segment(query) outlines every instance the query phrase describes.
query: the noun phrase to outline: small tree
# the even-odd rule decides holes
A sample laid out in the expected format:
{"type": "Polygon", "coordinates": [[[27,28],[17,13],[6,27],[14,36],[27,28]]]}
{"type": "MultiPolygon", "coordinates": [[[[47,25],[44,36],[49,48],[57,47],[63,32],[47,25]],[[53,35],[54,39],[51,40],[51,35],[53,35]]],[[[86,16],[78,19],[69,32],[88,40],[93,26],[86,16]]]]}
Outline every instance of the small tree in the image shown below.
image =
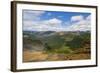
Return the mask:
{"type": "Polygon", "coordinates": [[[46,50],[51,50],[51,48],[46,42],[45,45],[46,50]]]}

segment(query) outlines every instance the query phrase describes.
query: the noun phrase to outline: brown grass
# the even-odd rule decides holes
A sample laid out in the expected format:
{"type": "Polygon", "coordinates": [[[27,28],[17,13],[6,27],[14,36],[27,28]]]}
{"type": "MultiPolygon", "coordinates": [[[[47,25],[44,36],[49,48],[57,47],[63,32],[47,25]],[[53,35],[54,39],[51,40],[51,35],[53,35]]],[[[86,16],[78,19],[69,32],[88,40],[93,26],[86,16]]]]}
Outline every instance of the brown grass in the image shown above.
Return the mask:
{"type": "Polygon", "coordinates": [[[90,59],[91,55],[90,57],[90,53],[81,53],[67,54],[49,54],[43,51],[38,51],[40,52],[35,51],[31,51],[25,50],[23,53],[23,62],[32,62],[45,61],[55,61],[68,60],[79,60],[90,59]]]}
{"type": "Polygon", "coordinates": [[[24,62],[28,62],[29,60],[29,62],[34,61],[42,61],[46,59],[48,55],[43,52],[36,52],[28,51],[24,51],[23,56],[23,60],[24,62]]]}

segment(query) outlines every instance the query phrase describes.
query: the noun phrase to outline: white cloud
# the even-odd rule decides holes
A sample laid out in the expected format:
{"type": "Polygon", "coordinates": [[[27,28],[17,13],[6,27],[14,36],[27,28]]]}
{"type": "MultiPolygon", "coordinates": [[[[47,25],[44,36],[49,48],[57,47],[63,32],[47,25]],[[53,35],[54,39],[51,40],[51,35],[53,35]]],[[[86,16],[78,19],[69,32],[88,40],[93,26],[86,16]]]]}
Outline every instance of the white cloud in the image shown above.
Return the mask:
{"type": "Polygon", "coordinates": [[[38,23],[37,22],[26,20],[28,21],[23,21],[23,30],[32,30],[33,25],[34,27],[37,26],[38,23]]]}
{"type": "Polygon", "coordinates": [[[73,16],[71,17],[71,21],[79,21],[84,19],[85,18],[81,15],[77,15],[79,16],[73,16]]]}
{"type": "Polygon", "coordinates": [[[33,11],[29,10],[31,11],[27,10],[23,10],[23,19],[26,20],[39,20],[41,15],[45,13],[45,11],[33,11]]]}
{"type": "Polygon", "coordinates": [[[62,22],[62,21],[56,18],[52,18],[54,19],[51,19],[43,21],[43,24],[45,24],[49,26],[57,26],[61,24],[62,22]]]}
{"type": "Polygon", "coordinates": [[[47,31],[47,30],[51,31],[55,30],[54,31],[61,29],[61,25],[62,21],[56,18],[51,19],[42,21],[24,21],[23,26],[24,27],[23,30],[30,30],[43,31],[47,31]]]}
{"type": "Polygon", "coordinates": [[[38,16],[44,13],[46,12],[44,11],[36,11],[38,10],[33,11],[29,10],[31,11],[28,10],[25,10],[24,13],[31,14],[35,14],[33,15],[38,16]]]}
{"type": "Polygon", "coordinates": [[[67,30],[74,31],[89,31],[91,29],[90,25],[85,24],[87,23],[83,24],[76,24],[78,23],[74,24],[67,29],[67,30]]]}
{"type": "Polygon", "coordinates": [[[74,31],[90,31],[91,30],[91,26],[90,15],[85,18],[87,19],[81,19],[80,21],[76,22],[75,22],[70,26],[69,26],[67,30],[74,31]]]}
{"type": "Polygon", "coordinates": [[[62,21],[56,18],[52,18],[52,19],[42,21],[41,23],[43,24],[39,26],[42,28],[38,30],[46,31],[48,30],[49,31],[58,31],[61,27],[62,21]]]}
{"type": "Polygon", "coordinates": [[[91,15],[90,15],[86,17],[86,20],[90,21],[91,19],[91,15]]]}
{"type": "MultiPolygon", "coordinates": [[[[54,18],[47,20],[46,20],[38,21],[40,20],[36,21],[31,21],[27,20],[29,21],[24,21],[23,30],[37,31],[84,31],[91,30],[91,24],[90,26],[91,22],[91,19],[90,21],[91,17],[90,15],[88,16],[87,17],[83,19],[83,15],[82,17],[81,15],[82,18],[80,18],[80,21],[78,17],[77,20],[79,21],[76,22],[69,23],[73,20],[71,19],[69,22],[65,22],[66,24],[70,24],[64,27],[62,25],[62,21],[60,19],[54,18]]],[[[75,21],[75,18],[74,20],[75,21]]]]}

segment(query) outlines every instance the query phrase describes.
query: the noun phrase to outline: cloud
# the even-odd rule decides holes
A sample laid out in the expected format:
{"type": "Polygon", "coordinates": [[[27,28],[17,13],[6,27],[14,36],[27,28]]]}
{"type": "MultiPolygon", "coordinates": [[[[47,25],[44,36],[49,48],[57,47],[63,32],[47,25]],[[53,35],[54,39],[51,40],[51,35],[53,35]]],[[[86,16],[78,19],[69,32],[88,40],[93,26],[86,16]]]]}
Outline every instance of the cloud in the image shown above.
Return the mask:
{"type": "Polygon", "coordinates": [[[31,11],[27,10],[23,10],[23,20],[39,20],[41,15],[45,13],[45,11],[35,11],[29,10],[31,11]]]}
{"type": "Polygon", "coordinates": [[[23,21],[23,30],[33,30],[33,25],[35,29],[36,26],[38,26],[36,25],[40,23],[36,22],[30,20],[30,22],[28,19],[27,21],[23,21]]]}
{"type": "Polygon", "coordinates": [[[52,27],[60,25],[62,22],[60,19],[54,18],[52,19],[51,19],[43,21],[43,23],[49,26],[54,26],[52,27]]]}
{"type": "Polygon", "coordinates": [[[52,19],[40,21],[24,21],[23,26],[23,30],[31,30],[35,31],[33,30],[40,31],[47,31],[47,30],[51,31],[56,30],[54,31],[61,29],[61,27],[62,21],[56,18],[52,18],[52,19]]]}
{"type": "MultiPolygon", "coordinates": [[[[85,31],[89,30],[90,32],[91,28],[91,24],[90,26],[91,22],[91,15],[90,15],[86,17],[82,16],[83,15],[72,16],[70,19],[70,21],[64,21],[64,22],[57,17],[58,18],[53,18],[46,20],[40,20],[40,16],[44,14],[46,12],[44,11],[30,11],[24,10],[24,14],[23,18],[24,16],[23,23],[23,30],[34,31],[85,31]]],[[[50,15],[52,14],[47,14],[50,15]]]]}
{"type": "Polygon", "coordinates": [[[68,30],[73,31],[90,31],[91,29],[91,23],[90,18],[91,16],[90,15],[85,18],[87,19],[81,19],[80,21],[72,23],[72,25],[68,27],[67,31],[68,30]]]}
{"type": "Polygon", "coordinates": [[[79,16],[73,16],[71,17],[71,21],[79,21],[84,19],[85,18],[81,15],[77,15],[79,16]]]}
{"type": "Polygon", "coordinates": [[[86,17],[86,20],[90,21],[91,19],[91,15],[90,15],[86,17]]]}

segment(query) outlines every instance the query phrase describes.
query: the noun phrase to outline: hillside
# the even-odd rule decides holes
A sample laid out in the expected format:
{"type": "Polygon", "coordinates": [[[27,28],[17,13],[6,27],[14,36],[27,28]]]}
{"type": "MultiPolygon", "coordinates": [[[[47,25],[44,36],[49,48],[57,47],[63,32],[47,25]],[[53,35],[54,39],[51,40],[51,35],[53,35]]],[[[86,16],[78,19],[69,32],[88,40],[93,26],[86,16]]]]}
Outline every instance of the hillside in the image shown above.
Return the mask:
{"type": "MultiPolygon", "coordinates": [[[[44,59],[45,61],[49,60],[53,60],[52,58],[54,57],[58,59],[56,60],[67,60],[66,58],[62,59],[61,57],[63,56],[64,57],[68,57],[72,59],[70,60],[79,59],[90,59],[90,39],[91,41],[90,37],[91,39],[90,32],[88,31],[70,31],[66,32],[64,31],[60,32],[52,31],[39,31],[41,32],[37,31],[24,31],[23,34],[23,47],[25,54],[24,52],[24,57],[25,57],[26,53],[27,52],[28,52],[27,55],[31,55],[30,59],[32,58],[33,60],[32,61],[35,61],[33,55],[31,54],[35,54],[34,53],[37,55],[39,54],[35,52],[41,52],[41,54],[44,58],[45,55],[46,58],[44,59]],[[81,57],[82,54],[84,54],[85,57],[81,57]],[[78,56],[79,54],[80,56],[78,56]]],[[[25,62],[27,62],[31,60],[27,60],[26,58],[23,59],[25,59],[25,62]]],[[[38,59],[40,60],[35,60],[37,61],[41,61],[42,59],[38,59]]]]}

